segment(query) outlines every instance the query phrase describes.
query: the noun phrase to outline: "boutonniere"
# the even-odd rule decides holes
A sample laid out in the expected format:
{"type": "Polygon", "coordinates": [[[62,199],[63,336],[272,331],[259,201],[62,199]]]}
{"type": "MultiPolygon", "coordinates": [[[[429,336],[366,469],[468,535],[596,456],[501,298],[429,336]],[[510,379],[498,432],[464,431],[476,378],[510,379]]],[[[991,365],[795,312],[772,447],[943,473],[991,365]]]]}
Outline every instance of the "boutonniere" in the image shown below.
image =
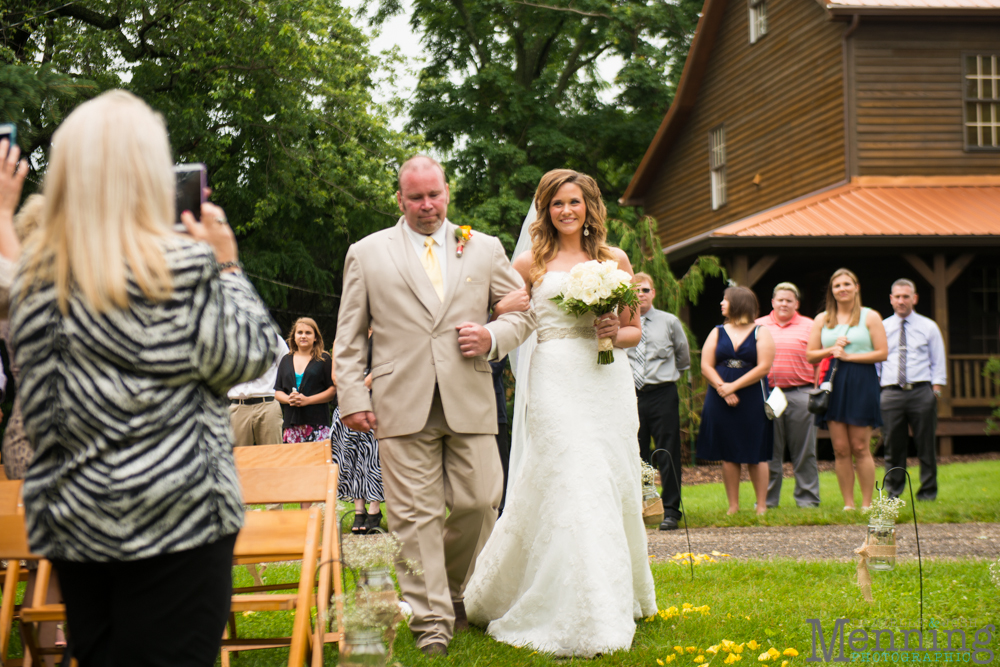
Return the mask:
{"type": "Polygon", "coordinates": [[[455,231],[455,235],[457,242],[456,254],[459,259],[463,255],[465,243],[472,237],[472,231],[470,226],[465,225],[456,227],[455,231]]]}

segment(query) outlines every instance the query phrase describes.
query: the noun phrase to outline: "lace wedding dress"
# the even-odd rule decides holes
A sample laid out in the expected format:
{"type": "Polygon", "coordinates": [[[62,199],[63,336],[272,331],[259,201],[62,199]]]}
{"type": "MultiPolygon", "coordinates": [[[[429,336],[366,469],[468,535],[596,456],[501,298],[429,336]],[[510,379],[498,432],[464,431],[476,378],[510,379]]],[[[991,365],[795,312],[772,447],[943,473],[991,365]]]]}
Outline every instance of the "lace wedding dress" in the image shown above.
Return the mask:
{"type": "Polygon", "coordinates": [[[532,302],[538,322],[538,343],[531,356],[528,378],[519,377],[517,391],[527,390],[525,447],[512,460],[505,510],[478,559],[464,598],[469,619],[499,641],[558,655],[587,657],[631,647],[636,620],[657,612],[654,585],[648,562],[646,534],[641,514],[640,464],[636,437],[638,420],[634,386],[626,352],[616,349],[614,364],[598,366],[593,314],[577,318],[562,311],[550,298],[559,293],[568,273],[548,272],[534,288],[532,302]]]}

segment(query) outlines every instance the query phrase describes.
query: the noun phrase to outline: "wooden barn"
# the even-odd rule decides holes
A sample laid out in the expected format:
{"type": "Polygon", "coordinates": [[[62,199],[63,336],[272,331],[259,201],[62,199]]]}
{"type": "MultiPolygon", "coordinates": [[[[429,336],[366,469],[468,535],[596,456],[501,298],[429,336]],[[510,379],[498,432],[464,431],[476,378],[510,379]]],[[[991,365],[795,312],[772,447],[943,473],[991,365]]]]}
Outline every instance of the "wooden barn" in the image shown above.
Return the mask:
{"type": "MultiPolygon", "coordinates": [[[[982,435],[990,404],[997,399],[996,387],[980,375],[985,361],[1000,348],[1000,0],[706,0],[674,101],[621,200],[655,217],[668,260],[681,273],[696,255],[718,255],[734,280],[755,290],[766,314],[774,284],[789,279],[803,290],[801,313],[812,316],[822,308],[828,277],[842,265],[858,273],[864,303],[888,316],[890,283],[903,276],[915,281],[921,298],[917,311],[936,319],[947,341],[949,388],[940,403],[939,440],[942,455],[952,453],[953,437],[982,435]]],[[[701,339],[720,321],[718,306],[722,285],[718,282],[686,316],[701,339]]]]}

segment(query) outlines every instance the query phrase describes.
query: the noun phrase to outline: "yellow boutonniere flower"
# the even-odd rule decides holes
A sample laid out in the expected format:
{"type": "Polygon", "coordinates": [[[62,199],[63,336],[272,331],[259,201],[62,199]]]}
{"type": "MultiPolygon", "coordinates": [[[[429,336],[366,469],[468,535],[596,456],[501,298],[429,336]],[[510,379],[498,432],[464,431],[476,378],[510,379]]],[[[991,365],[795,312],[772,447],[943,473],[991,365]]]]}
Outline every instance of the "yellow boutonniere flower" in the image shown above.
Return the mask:
{"type": "Polygon", "coordinates": [[[459,258],[463,255],[465,242],[466,243],[472,236],[471,226],[466,225],[456,227],[455,232],[455,236],[457,241],[456,254],[459,258]]]}

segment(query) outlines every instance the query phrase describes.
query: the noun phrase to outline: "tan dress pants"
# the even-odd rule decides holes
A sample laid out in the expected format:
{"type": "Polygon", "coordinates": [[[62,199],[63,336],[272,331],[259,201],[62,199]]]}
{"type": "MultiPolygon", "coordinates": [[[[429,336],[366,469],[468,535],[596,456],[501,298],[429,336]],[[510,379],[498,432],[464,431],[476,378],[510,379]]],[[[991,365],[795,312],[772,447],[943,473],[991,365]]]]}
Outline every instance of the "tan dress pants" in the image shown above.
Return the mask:
{"type": "Polygon", "coordinates": [[[279,403],[275,400],[248,405],[242,404],[230,404],[230,414],[234,437],[234,446],[245,446],[282,444],[282,412],[279,403]]]}
{"type": "Polygon", "coordinates": [[[453,635],[454,616],[453,601],[461,601],[477,557],[490,535],[496,520],[502,493],[503,474],[494,434],[459,434],[448,427],[439,396],[436,391],[429,417],[423,431],[406,436],[380,439],[379,445],[389,529],[397,534],[402,543],[402,558],[417,561],[423,572],[419,575],[409,574],[403,566],[397,565],[397,574],[404,598],[414,611],[410,626],[418,647],[438,642],[448,645],[453,635]]]}

